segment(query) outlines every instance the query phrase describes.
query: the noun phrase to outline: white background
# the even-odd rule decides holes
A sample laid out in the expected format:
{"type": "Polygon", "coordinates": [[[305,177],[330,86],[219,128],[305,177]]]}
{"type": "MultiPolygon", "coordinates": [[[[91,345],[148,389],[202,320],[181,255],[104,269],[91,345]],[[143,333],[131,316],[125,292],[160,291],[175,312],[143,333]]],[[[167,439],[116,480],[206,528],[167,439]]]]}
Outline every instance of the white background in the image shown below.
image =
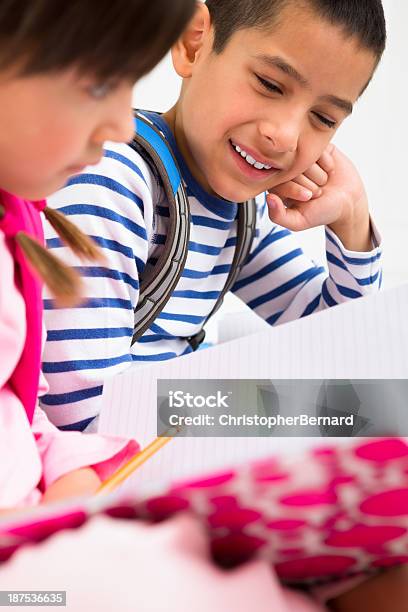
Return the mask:
{"type": "MultiPolygon", "coordinates": [[[[388,26],[388,45],[381,64],[371,84],[358,103],[353,114],[341,128],[334,141],[353,161],[363,177],[368,194],[373,217],[384,239],[384,287],[388,288],[408,281],[408,179],[407,175],[408,105],[407,65],[408,55],[408,3],[404,0],[383,0],[388,26]]],[[[180,82],[172,67],[170,58],[168,55],[163,62],[135,87],[134,107],[164,111],[171,107],[177,98],[180,82]]],[[[307,253],[313,258],[321,261],[324,256],[324,243],[322,227],[299,233],[300,242],[307,253]]],[[[228,300],[228,308],[234,309],[233,301],[228,300]]]]}

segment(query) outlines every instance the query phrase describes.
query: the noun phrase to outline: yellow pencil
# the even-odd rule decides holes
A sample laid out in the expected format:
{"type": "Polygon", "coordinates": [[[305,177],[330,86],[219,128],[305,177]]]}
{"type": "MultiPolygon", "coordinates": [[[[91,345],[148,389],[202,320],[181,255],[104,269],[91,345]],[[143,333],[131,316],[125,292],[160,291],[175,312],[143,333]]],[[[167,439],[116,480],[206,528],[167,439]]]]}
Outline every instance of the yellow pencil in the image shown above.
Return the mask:
{"type": "Polygon", "coordinates": [[[181,428],[173,428],[164,433],[174,432],[172,435],[159,437],[154,440],[141,451],[120,468],[109,478],[102,483],[97,492],[97,494],[104,493],[108,493],[112,491],[116,488],[138,468],[142,465],[152,456],[180,432],[181,428]]]}

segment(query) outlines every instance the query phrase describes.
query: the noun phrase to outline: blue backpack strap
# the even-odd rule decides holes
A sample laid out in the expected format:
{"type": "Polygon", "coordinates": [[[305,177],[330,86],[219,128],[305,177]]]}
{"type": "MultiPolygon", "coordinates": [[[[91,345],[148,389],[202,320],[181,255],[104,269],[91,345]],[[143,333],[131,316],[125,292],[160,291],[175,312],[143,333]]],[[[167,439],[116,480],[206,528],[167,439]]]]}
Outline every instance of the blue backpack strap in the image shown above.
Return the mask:
{"type": "MultiPolygon", "coordinates": [[[[141,111],[135,111],[135,134],[130,146],[142,155],[164,187],[169,203],[169,211],[170,215],[168,232],[163,250],[155,266],[141,281],[139,299],[135,312],[132,346],[152,324],[165,306],[178,282],[184,268],[188,252],[190,225],[190,214],[188,198],[185,191],[179,168],[164,134],[141,111]]],[[[213,309],[204,324],[221,306],[225,296],[235,282],[249,254],[256,229],[256,203],[254,199],[238,205],[237,243],[231,269],[225,285],[213,309]]],[[[195,351],[205,338],[205,332],[203,328],[198,333],[186,339],[195,351]]]]}
{"type": "Polygon", "coordinates": [[[185,265],[188,249],[190,225],[190,215],[188,199],[183,186],[180,172],[171,150],[166,141],[164,134],[146,117],[141,112],[135,112],[135,134],[130,146],[137,151],[141,151],[145,160],[147,154],[164,187],[169,203],[169,222],[167,239],[161,254],[153,270],[142,279],[140,287],[139,301],[135,310],[134,321],[134,334],[132,340],[132,346],[151,325],[163,309],[178,282],[185,265]]]}

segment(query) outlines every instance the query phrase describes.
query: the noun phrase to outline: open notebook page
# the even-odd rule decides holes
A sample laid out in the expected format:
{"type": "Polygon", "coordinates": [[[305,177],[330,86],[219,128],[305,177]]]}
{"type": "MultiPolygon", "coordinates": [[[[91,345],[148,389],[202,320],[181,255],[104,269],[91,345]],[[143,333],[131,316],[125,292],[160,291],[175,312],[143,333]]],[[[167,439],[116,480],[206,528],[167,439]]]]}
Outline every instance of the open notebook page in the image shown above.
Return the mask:
{"type": "MultiPolygon", "coordinates": [[[[107,381],[104,390],[104,404],[100,420],[99,432],[134,437],[144,446],[156,436],[156,387],[158,379],[274,379],[297,378],[349,379],[408,378],[408,285],[400,287],[315,314],[309,317],[167,362],[132,367],[125,373],[107,381]]],[[[160,488],[165,483],[241,463],[247,460],[282,453],[297,453],[312,445],[341,442],[348,443],[346,438],[209,438],[176,438],[171,441],[134,474],[124,486],[128,492],[160,488]]]]}

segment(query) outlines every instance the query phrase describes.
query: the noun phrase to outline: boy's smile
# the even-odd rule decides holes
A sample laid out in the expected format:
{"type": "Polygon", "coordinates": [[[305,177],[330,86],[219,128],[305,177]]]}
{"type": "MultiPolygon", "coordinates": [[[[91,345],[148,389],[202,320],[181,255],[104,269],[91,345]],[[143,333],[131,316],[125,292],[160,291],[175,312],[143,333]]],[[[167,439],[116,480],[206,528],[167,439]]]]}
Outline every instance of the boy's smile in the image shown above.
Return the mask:
{"type": "Polygon", "coordinates": [[[231,152],[238,166],[250,179],[257,180],[265,180],[266,175],[271,176],[283,169],[271,159],[266,159],[260,154],[246,145],[241,144],[241,146],[234,140],[230,139],[229,142],[231,146],[231,152]]]}
{"type": "Polygon", "coordinates": [[[319,158],[341,123],[350,113],[354,104],[368,83],[376,66],[376,59],[373,53],[361,47],[356,38],[346,38],[341,29],[325,22],[306,9],[296,9],[289,5],[282,12],[274,29],[269,32],[250,28],[235,32],[222,52],[218,55],[213,52],[213,32],[205,6],[199,8],[196,16],[180,43],[172,52],[176,69],[183,78],[183,90],[176,106],[164,115],[174,132],[179,146],[194,176],[207,191],[232,201],[243,201],[300,175],[319,158]]]}

